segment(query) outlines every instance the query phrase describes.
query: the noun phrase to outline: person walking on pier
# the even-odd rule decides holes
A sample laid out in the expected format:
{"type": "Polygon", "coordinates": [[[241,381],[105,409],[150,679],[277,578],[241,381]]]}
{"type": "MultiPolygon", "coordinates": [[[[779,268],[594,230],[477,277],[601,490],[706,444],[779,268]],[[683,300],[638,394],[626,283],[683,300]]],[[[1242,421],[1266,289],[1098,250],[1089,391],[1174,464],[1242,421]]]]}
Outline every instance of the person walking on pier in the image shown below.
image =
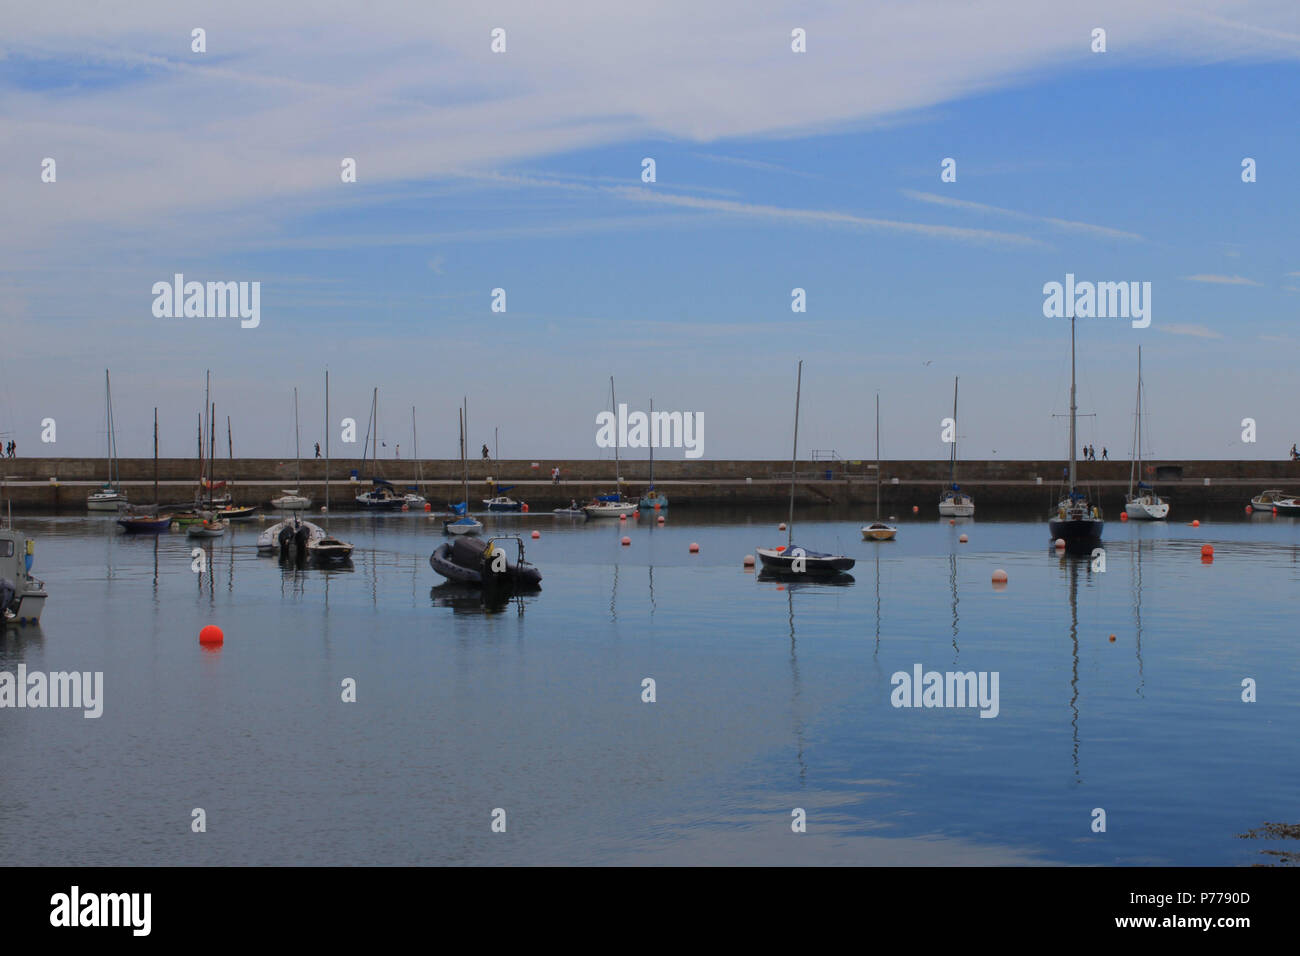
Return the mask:
{"type": "Polygon", "coordinates": [[[1108,460],[1108,452],[1106,447],[1103,447],[1102,460],[1108,460]]]}
{"type": "Polygon", "coordinates": [[[487,445],[483,443],[481,451],[482,459],[486,461],[490,459],[489,450],[487,445]]]}
{"type": "Polygon", "coordinates": [[[322,458],[321,454],[320,443],[316,441],[315,446],[315,458],[318,459],[322,458]]]}

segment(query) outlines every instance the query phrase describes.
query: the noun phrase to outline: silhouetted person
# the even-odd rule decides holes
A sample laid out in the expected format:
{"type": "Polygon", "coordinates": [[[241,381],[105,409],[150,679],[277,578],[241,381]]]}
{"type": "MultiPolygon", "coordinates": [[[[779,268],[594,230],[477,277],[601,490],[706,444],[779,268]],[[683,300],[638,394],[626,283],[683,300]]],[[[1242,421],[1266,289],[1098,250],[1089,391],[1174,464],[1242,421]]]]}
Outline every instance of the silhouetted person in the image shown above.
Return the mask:
{"type": "Polygon", "coordinates": [[[490,456],[488,446],[484,443],[481,450],[481,455],[483,460],[489,460],[490,456]]]}
{"type": "Polygon", "coordinates": [[[1103,447],[1102,460],[1108,460],[1108,452],[1106,447],[1103,447]]]}
{"type": "Polygon", "coordinates": [[[319,459],[322,457],[321,452],[320,443],[316,441],[315,446],[315,458],[319,459]]]}

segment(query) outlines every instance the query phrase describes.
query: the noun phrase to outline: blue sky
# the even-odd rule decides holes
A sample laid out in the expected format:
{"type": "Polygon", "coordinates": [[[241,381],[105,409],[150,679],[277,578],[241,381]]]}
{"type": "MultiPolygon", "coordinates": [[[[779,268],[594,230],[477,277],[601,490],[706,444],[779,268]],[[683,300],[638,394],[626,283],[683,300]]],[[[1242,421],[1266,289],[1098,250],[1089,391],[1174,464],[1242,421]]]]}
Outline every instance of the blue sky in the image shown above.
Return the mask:
{"type": "Polygon", "coordinates": [[[1043,283],[1065,278],[1152,283],[1152,326],[1138,331],[1121,319],[1079,320],[1081,436],[1123,458],[1130,448],[1137,345],[1143,346],[1151,456],[1171,458],[1279,458],[1300,435],[1291,410],[1299,333],[1300,251],[1296,250],[1300,17],[1294,4],[1206,2],[1195,17],[1158,2],[1135,14],[1105,2],[1080,16],[1001,1],[973,13],[956,4],[836,4],[752,13],[741,3],[694,15],[685,3],[596,17],[591,3],[562,4],[548,18],[522,4],[422,15],[383,3],[361,12],[327,5],[312,19],[240,3],[202,13],[146,3],[123,20],[24,13],[0,49],[0,201],[11,211],[0,272],[0,425],[27,453],[102,454],[104,366],[112,368],[120,454],[149,453],[153,406],[160,406],[164,454],[190,454],[205,369],[212,368],[219,417],[232,416],[238,455],[292,454],[292,386],[301,388],[304,443],[323,438],[322,369],[331,368],[333,417],[367,417],[371,387],[379,386],[384,440],[409,454],[410,406],[417,405],[424,456],[456,455],[456,405],[467,394],[475,447],[499,427],[503,457],[600,457],[594,426],[614,374],[621,402],[704,414],[706,459],[787,456],[795,359],[805,359],[800,448],[873,455],[872,400],[881,391],[884,457],[947,457],[938,433],[960,375],[964,456],[1043,459],[1064,454],[1069,326],[1042,316],[1043,283]],[[155,319],[150,288],[179,271],[189,279],[261,281],[262,321],[256,330],[225,319],[155,319]],[[207,21],[209,53],[189,53],[189,28],[207,21]],[[790,26],[809,29],[808,53],[789,52],[790,26]],[[508,53],[488,52],[488,31],[507,27],[508,53]],[[39,446],[42,418],[58,420],[58,444],[39,446]],[[358,183],[339,182],[341,157],[358,159],[358,183]],[[1089,51],[1091,27],[1108,28],[1108,52],[1089,51]],[[1242,418],[1257,419],[1259,444],[1241,444],[1242,418]],[[58,182],[40,183],[42,157],[56,157],[58,182]],[[957,182],[940,182],[942,158],[957,159],[957,182]],[[1242,157],[1257,160],[1258,182],[1241,182],[1242,157]],[[807,313],[790,312],[793,287],[807,290],[807,313]],[[507,290],[507,313],[489,311],[494,287],[507,290]],[[641,183],[641,159],[657,161],[657,183],[641,183]]]}

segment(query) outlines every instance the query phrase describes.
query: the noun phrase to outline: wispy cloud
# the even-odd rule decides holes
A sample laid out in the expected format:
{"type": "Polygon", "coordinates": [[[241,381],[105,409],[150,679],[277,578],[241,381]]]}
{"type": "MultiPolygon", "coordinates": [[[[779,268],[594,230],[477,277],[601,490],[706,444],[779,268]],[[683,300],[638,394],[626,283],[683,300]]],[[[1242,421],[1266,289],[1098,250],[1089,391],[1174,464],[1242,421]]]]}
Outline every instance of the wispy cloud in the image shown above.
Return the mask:
{"type": "Polygon", "coordinates": [[[901,194],[918,201],[976,212],[1000,215],[1022,220],[1043,223],[1060,229],[1091,234],[1101,238],[1135,240],[1141,241],[1145,238],[1138,234],[1105,226],[1051,217],[1045,217],[977,202],[907,189],[903,189],[901,194]]]}
{"type": "Polygon", "coordinates": [[[1157,325],[1158,330],[1166,333],[1208,339],[1221,339],[1223,335],[1203,325],[1189,324],[1166,323],[1157,325]]]}
{"type": "Polygon", "coordinates": [[[1180,277],[1185,280],[1205,283],[1230,285],[1261,286],[1261,283],[1238,275],[1228,276],[1213,274],[1197,274],[1180,277]]]}
{"type": "Polygon", "coordinates": [[[1027,246],[1042,246],[1046,244],[1031,237],[1007,232],[876,218],[832,210],[793,208],[680,195],[649,189],[625,187],[610,190],[621,197],[642,202],[704,210],[727,215],[806,224],[895,231],[934,238],[983,243],[1000,243],[1027,246]]]}
{"type": "Polygon", "coordinates": [[[824,178],[815,174],[786,167],[778,164],[739,157],[707,153],[695,153],[696,157],[713,162],[735,165],[766,172],[772,172],[812,179],[824,178]]]}

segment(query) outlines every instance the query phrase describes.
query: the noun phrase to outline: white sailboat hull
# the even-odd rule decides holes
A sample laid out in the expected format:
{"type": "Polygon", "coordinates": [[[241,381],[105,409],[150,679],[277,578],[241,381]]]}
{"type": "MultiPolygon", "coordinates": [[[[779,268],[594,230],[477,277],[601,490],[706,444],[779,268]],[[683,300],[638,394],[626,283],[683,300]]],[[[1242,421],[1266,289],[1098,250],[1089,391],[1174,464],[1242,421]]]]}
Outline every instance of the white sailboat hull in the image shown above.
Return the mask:
{"type": "Polygon", "coordinates": [[[116,512],[127,506],[129,502],[126,495],[118,493],[96,493],[87,498],[87,511],[116,512]]]}
{"type": "Polygon", "coordinates": [[[630,516],[639,513],[639,502],[601,502],[585,506],[581,509],[587,517],[592,518],[630,516]]]}
{"type": "Polygon", "coordinates": [[[961,502],[948,499],[939,503],[939,513],[941,517],[972,517],[975,512],[975,506],[973,500],[967,499],[961,502]]]}
{"type": "Polygon", "coordinates": [[[1168,517],[1170,508],[1169,504],[1157,498],[1153,499],[1144,498],[1127,502],[1125,506],[1125,513],[1131,520],[1162,520],[1168,517]]]}

